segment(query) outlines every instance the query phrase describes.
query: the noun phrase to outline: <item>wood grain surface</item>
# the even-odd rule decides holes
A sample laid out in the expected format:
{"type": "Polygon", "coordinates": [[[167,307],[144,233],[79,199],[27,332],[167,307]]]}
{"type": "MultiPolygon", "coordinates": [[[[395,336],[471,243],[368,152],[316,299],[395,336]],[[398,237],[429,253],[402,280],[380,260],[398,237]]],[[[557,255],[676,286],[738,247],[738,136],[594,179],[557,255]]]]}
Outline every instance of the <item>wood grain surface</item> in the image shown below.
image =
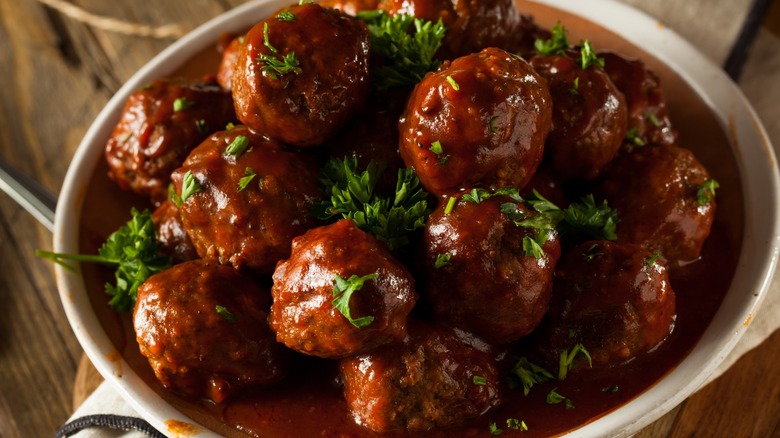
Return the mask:
{"type": "MultiPolygon", "coordinates": [[[[0,76],[3,85],[0,94],[0,157],[35,178],[51,191],[57,193],[76,147],[94,117],[123,82],[173,40],[135,37],[104,31],[85,25],[33,0],[0,0],[0,76]]],[[[0,438],[51,436],[100,380],[87,360],[69,326],[57,294],[52,265],[33,256],[36,248],[51,249],[51,234],[0,192],[0,438]]],[[[780,332],[744,357],[724,375],[638,435],[642,437],[676,436],[780,436],[780,369],[775,365],[780,355],[780,332]]],[[[96,14],[152,25],[178,23],[188,30],[243,1],[237,0],[168,0],[140,2],[136,0],[74,0],[70,2],[96,14]]]]}

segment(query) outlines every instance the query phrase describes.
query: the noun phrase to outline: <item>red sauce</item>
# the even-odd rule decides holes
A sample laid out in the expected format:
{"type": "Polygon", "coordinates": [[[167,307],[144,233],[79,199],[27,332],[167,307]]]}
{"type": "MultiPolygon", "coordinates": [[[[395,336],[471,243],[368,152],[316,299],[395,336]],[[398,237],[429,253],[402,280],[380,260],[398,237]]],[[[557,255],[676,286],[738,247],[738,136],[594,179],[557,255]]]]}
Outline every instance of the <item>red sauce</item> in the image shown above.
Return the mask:
{"type": "MultiPolygon", "coordinates": [[[[679,144],[692,150],[722,187],[718,192],[718,209],[712,232],[703,249],[701,260],[678,271],[671,279],[677,298],[677,321],[673,333],[659,348],[645,356],[617,369],[570,376],[565,380],[537,385],[526,398],[521,390],[510,394],[503,406],[454,429],[421,434],[425,436],[490,436],[488,425],[492,421],[509,436],[515,432],[506,427],[507,418],[523,419],[529,428],[524,437],[560,434],[599,418],[641,394],[675,368],[697,343],[718,309],[733,277],[741,245],[743,225],[742,195],[738,172],[724,129],[707,106],[681,78],[653,57],[603,28],[561,11],[531,3],[523,3],[523,10],[534,15],[540,24],[550,27],[560,20],[569,31],[571,42],[587,38],[597,47],[640,58],[661,77],[670,108],[672,121],[680,133],[679,144]],[[551,405],[545,402],[546,394],[553,388],[573,401],[575,408],[566,410],[563,404],[551,405]],[[602,391],[610,386],[618,386],[618,392],[602,391]]],[[[417,436],[413,434],[376,434],[354,425],[336,381],[337,369],[334,362],[305,357],[282,383],[237,395],[221,406],[184,399],[164,389],[156,380],[145,358],[140,355],[128,314],[117,314],[108,307],[103,286],[113,275],[101,267],[84,265],[82,269],[93,307],[104,328],[131,368],[165,399],[198,422],[224,435],[249,435],[279,437],[324,436],[417,436]]],[[[81,252],[93,254],[111,233],[127,220],[131,206],[148,207],[144,201],[115,187],[106,177],[107,167],[101,162],[95,170],[84,203],[80,233],[81,252]]],[[[196,77],[215,70],[219,59],[215,50],[207,50],[181,68],[181,74],[196,77]]]]}

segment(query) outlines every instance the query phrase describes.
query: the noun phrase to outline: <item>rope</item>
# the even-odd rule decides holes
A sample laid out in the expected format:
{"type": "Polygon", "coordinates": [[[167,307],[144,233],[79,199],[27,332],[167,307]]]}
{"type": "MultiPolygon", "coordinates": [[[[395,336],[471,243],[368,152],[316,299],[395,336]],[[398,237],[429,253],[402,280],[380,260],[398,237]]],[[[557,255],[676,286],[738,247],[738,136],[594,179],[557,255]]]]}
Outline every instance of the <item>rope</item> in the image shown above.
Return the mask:
{"type": "Polygon", "coordinates": [[[89,12],[75,5],[62,0],[37,0],[44,4],[75,20],[96,28],[107,31],[128,35],[144,37],[149,37],[161,39],[174,38],[178,38],[184,35],[187,31],[180,25],[176,24],[172,24],[156,27],[128,22],[114,18],[97,15],[89,12]]]}

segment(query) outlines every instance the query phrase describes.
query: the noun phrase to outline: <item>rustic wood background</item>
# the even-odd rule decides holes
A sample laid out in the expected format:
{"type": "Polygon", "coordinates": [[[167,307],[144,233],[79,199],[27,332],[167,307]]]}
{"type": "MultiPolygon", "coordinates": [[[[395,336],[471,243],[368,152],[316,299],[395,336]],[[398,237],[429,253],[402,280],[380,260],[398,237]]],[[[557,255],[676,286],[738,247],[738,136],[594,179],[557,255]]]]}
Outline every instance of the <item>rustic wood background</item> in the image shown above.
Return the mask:
{"type": "MultiPolygon", "coordinates": [[[[35,0],[0,0],[0,76],[3,88],[0,94],[0,156],[57,194],[74,150],[94,117],[123,82],[173,40],[128,36],[96,29],[65,16],[35,0]]],[[[0,192],[0,437],[50,437],[73,411],[74,397],[77,404],[98,381],[71,330],[57,295],[52,265],[34,257],[35,248],[51,248],[51,234],[0,192]],[[80,368],[78,384],[73,383],[80,368]]],[[[732,369],[639,435],[644,436],[780,436],[780,367],[775,366],[780,354],[780,331],[776,333],[758,348],[742,358],[732,369]]],[[[73,0],[69,1],[97,15],[156,26],[177,23],[187,30],[239,4],[242,0],[162,0],[158,1],[116,0],[73,0]]],[[[626,0],[657,14],[680,5],[675,0],[648,2],[626,0]]],[[[720,61],[729,48],[705,38],[708,43],[701,50],[720,61]]],[[[770,30],[780,28],[780,0],[775,1],[766,23],[770,30]]],[[[739,15],[716,38],[733,38],[739,27],[739,15]]],[[[682,21],[678,24],[682,34],[700,31],[682,21]]],[[[778,121],[764,120],[774,130],[778,121]]],[[[719,2],[692,1],[700,6],[719,2]]],[[[780,68],[773,74],[780,80],[780,68]]]]}

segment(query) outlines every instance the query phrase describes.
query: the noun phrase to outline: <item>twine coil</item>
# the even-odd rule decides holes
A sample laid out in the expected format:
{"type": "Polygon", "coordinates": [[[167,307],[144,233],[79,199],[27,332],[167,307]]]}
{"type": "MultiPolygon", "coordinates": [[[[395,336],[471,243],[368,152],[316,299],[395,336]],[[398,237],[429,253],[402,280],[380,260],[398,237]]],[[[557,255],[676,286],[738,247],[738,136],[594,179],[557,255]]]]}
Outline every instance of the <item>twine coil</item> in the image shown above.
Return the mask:
{"type": "Polygon", "coordinates": [[[97,15],[64,0],[37,0],[44,4],[73,19],[99,29],[120,34],[161,39],[173,39],[178,38],[184,35],[187,31],[180,24],[172,24],[156,27],[124,21],[119,19],[97,15]]]}

